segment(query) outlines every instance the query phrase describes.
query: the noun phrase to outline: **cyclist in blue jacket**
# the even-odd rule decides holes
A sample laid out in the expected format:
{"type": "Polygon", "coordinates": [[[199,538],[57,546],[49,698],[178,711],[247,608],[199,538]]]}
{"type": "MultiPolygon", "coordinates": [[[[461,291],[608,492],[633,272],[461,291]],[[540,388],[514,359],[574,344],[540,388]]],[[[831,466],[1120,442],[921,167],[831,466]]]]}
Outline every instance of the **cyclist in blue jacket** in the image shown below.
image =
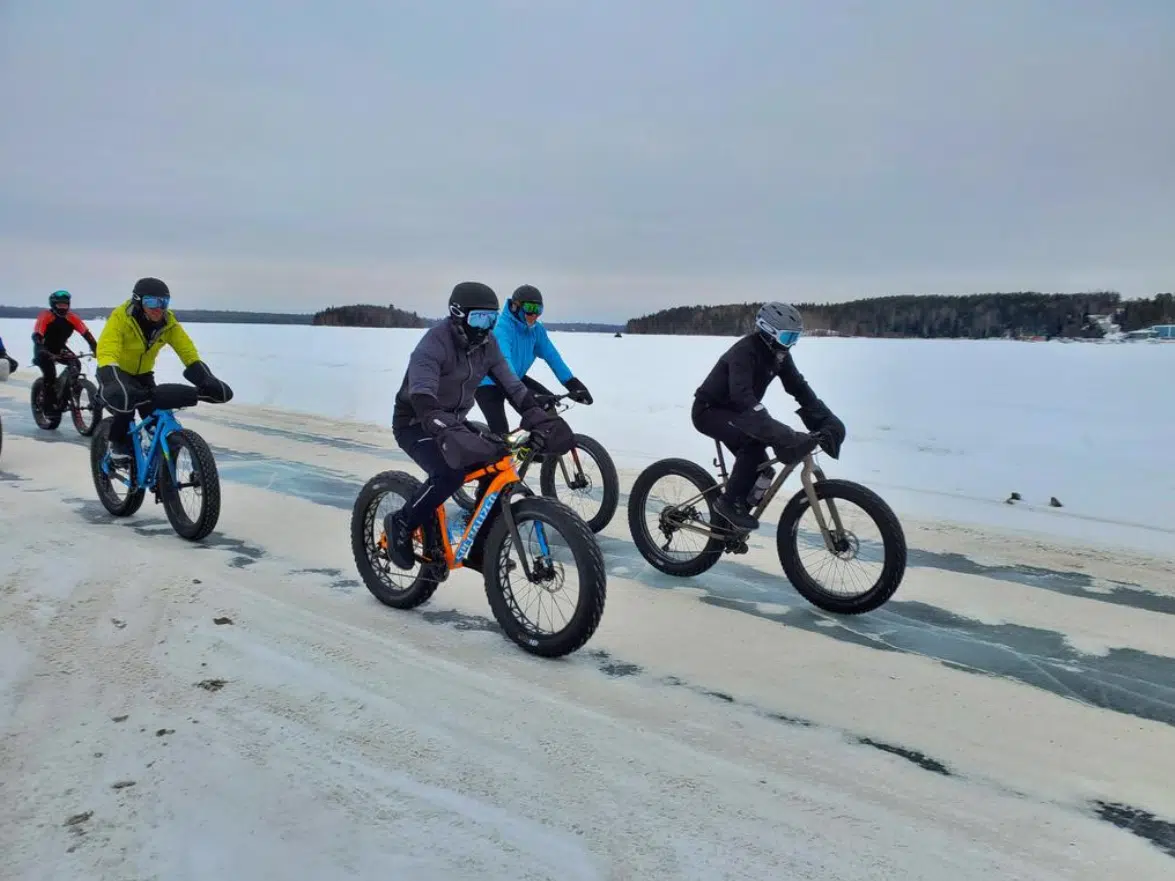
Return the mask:
{"type": "MultiPolygon", "coordinates": [[[[538,320],[543,310],[543,296],[535,286],[526,284],[517,288],[503,308],[500,319],[494,327],[493,333],[513,373],[541,400],[543,396],[553,396],[552,392],[536,380],[526,375],[537,358],[542,358],[549,365],[556,377],[566,388],[571,399],[579,403],[591,405],[594,399],[582,382],[575,377],[548,336],[546,329],[538,320]]],[[[475,399],[491,431],[503,435],[510,430],[505,411],[506,392],[492,377],[487,375],[476,390],[475,399]]]]}

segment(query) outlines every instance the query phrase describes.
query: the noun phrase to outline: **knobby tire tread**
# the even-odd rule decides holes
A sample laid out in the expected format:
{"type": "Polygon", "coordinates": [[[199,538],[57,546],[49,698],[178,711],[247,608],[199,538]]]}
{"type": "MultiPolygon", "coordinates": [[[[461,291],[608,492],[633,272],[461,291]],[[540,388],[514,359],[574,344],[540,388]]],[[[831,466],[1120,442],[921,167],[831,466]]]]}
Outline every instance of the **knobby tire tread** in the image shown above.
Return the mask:
{"type": "Polygon", "coordinates": [[[505,516],[498,516],[485,543],[485,592],[492,612],[506,636],[530,654],[546,658],[556,658],[575,653],[588,642],[597,630],[606,604],[607,576],[604,558],[594,533],[577,513],[563,502],[543,496],[531,496],[510,501],[516,524],[520,526],[529,520],[536,520],[549,524],[565,538],[570,547],[580,581],[581,596],[572,619],[564,629],[553,635],[537,636],[530,634],[514,616],[507,601],[499,567],[503,543],[510,537],[505,516]]]}
{"type": "MultiPolygon", "coordinates": [[[[603,479],[603,498],[600,509],[595,515],[586,521],[592,533],[598,533],[608,525],[615,515],[619,501],[619,478],[613,459],[600,442],[589,436],[577,433],[573,435],[575,446],[580,450],[586,450],[590,457],[596,461],[603,479]]],[[[561,476],[562,472],[559,466],[559,458],[565,458],[568,463],[568,470],[572,470],[574,462],[569,451],[561,457],[544,457],[540,470],[540,491],[543,496],[557,500],[556,478],[561,476]]]]}
{"type": "MultiPolygon", "coordinates": [[[[360,491],[353,506],[350,526],[352,555],[357,569],[367,589],[378,601],[390,607],[405,610],[417,607],[425,603],[432,597],[439,585],[441,579],[428,576],[432,570],[429,566],[421,565],[412,583],[406,588],[397,590],[384,582],[373,565],[368,548],[365,540],[372,534],[372,523],[368,520],[375,517],[380,499],[385,494],[394,493],[406,500],[412,498],[421,485],[419,480],[406,473],[397,471],[384,471],[370,478],[360,491]]],[[[392,571],[408,576],[412,570],[400,570],[388,561],[392,571]]]]}
{"type": "Polygon", "coordinates": [[[221,496],[218,470],[212,452],[205,440],[197,433],[189,429],[181,429],[170,434],[166,440],[170,447],[173,464],[179,449],[186,446],[192,454],[201,477],[202,501],[201,511],[195,521],[190,521],[183,510],[179,493],[172,481],[171,470],[160,454],[158,464],[161,495],[166,515],[174,530],[181,537],[190,541],[199,541],[211,533],[219,520],[221,505],[221,496]]]}
{"type": "Polygon", "coordinates": [[[777,525],[777,552],[785,574],[795,589],[810,603],[830,613],[844,615],[863,614],[877,609],[889,600],[901,584],[907,564],[907,545],[900,521],[887,503],[877,493],[862,485],[848,480],[826,479],[814,484],[818,499],[842,499],[858,506],[873,518],[881,533],[885,556],[882,572],[874,587],[859,597],[836,597],[828,593],[810,577],[800,561],[797,538],[799,520],[810,507],[805,493],[802,488],[787,503],[777,525]]]}
{"type": "MultiPolygon", "coordinates": [[[[725,542],[718,538],[708,538],[703,548],[691,559],[679,562],[666,559],[653,543],[656,539],[647,532],[646,508],[650,491],[654,484],[662,478],[673,475],[683,477],[694,485],[698,493],[717,487],[718,483],[712,474],[690,459],[668,458],[654,462],[638,475],[629,492],[628,505],[628,517],[630,533],[635,546],[643,558],[658,571],[677,577],[692,577],[704,573],[714,566],[722,556],[725,542]]],[[[709,513],[709,523],[713,522],[714,514],[711,503],[715,493],[711,492],[702,499],[709,513]]]]}

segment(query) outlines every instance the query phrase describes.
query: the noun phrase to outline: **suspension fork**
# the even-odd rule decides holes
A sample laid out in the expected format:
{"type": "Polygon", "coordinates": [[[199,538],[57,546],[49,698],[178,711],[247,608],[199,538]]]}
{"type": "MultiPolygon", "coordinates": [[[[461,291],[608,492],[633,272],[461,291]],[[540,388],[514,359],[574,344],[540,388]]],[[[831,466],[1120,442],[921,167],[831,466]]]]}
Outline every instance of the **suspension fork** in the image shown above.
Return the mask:
{"type": "MultiPolygon", "coordinates": [[[[515,482],[504,489],[499,497],[501,505],[501,515],[505,518],[509,534],[517,555],[522,565],[523,571],[528,581],[535,581],[527,555],[524,550],[516,521],[514,517],[510,503],[515,490],[519,484],[515,482]]],[[[540,547],[544,556],[550,555],[540,522],[536,528],[539,539],[540,547]]]]}
{"type": "MultiPolygon", "coordinates": [[[[838,548],[819,505],[819,501],[816,491],[815,482],[824,480],[823,470],[813,464],[812,455],[807,455],[804,460],[801,472],[801,480],[806,497],[819,525],[826,548],[832,554],[838,553],[838,548]],[[812,480],[815,473],[816,481],[812,480]]],[[[827,503],[835,528],[836,540],[843,536],[844,528],[832,499],[827,499],[827,503]]]]}

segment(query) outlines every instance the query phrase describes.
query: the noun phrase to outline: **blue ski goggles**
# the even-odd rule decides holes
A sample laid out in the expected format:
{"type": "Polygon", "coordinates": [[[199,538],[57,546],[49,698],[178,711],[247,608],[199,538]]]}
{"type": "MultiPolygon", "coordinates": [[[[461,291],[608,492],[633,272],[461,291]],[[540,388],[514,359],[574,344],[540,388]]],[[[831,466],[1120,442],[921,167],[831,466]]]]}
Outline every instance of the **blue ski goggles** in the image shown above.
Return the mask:
{"type": "Polygon", "coordinates": [[[145,296],[140,300],[144,309],[164,309],[168,308],[170,301],[170,296],[145,296]]]}
{"type": "Polygon", "coordinates": [[[469,311],[464,318],[469,327],[479,330],[489,330],[493,328],[498,320],[499,314],[497,310],[477,309],[469,311]]]}
{"type": "Polygon", "coordinates": [[[789,348],[796,344],[802,335],[802,331],[790,330],[777,330],[762,320],[756,322],[757,328],[773,339],[776,344],[783,348],[789,348]]]}

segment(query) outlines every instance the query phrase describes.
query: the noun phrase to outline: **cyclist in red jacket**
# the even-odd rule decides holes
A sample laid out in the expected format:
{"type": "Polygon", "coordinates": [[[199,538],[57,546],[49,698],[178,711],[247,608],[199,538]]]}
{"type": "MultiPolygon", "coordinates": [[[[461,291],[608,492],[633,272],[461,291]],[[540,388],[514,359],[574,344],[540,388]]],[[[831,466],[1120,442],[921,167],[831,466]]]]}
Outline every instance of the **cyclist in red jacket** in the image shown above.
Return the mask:
{"type": "Polygon", "coordinates": [[[69,339],[75,331],[81,334],[96,354],[97,341],[81,318],[71,311],[71,294],[66,290],[57,290],[49,296],[49,308],[41,312],[36,321],[32,336],[34,346],[33,361],[40,369],[44,378],[42,389],[42,405],[44,412],[49,413],[56,411],[56,396],[50,393],[56,388],[57,375],[54,357],[60,355],[69,339]]]}

